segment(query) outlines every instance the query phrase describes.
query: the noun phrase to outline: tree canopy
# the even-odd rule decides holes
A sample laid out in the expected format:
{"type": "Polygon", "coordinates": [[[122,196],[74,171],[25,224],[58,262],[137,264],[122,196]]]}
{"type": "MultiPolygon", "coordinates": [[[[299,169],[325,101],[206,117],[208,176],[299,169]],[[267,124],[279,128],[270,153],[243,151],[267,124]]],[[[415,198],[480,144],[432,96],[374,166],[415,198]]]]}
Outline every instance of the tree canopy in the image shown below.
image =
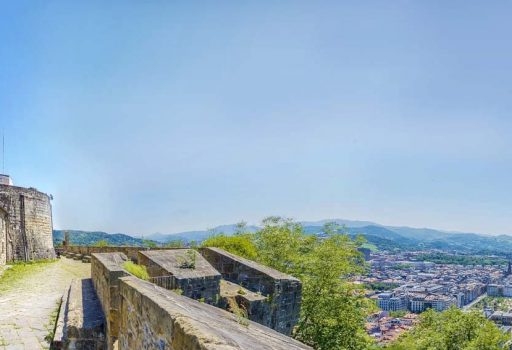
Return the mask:
{"type": "Polygon", "coordinates": [[[245,232],[242,225],[234,236],[216,235],[203,242],[203,246],[216,246],[246,258],[251,259],[301,279],[303,286],[301,317],[294,333],[295,338],[318,349],[363,349],[371,343],[364,330],[365,317],[374,305],[368,301],[357,287],[348,281],[351,275],[363,272],[365,268],[363,256],[356,250],[361,241],[353,240],[334,224],[329,224],[324,227],[325,236],[309,235],[305,234],[301,225],[292,220],[279,217],[268,217],[262,221],[262,229],[253,234],[245,232]]]}
{"type": "Polygon", "coordinates": [[[432,349],[441,350],[495,350],[504,349],[505,344],[510,338],[502,333],[495,324],[488,320],[480,313],[476,311],[465,312],[452,306],[449,310],[442,312],[437,312],[430,309],[423,313],[420,318],[420,323],[409,332],[405,334],[396,342],[385,349],[391,350],[428,350],[432,349]]]}

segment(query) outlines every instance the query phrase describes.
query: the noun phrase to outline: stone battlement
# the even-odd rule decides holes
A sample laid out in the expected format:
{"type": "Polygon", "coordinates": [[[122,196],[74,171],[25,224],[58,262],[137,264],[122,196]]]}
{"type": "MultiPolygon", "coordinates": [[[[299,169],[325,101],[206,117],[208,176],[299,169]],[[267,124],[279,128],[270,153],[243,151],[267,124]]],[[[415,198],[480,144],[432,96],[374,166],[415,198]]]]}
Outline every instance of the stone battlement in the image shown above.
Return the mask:
{"type": "Polygon", "coordinates": [[[294,277],[247,259],[242,258],[218,248],[201,248],[200,251],[204,257],[215,269],[221,273],[223,278],[228,281],[239,285],[253,292],[266,296],[269,300],[271,313],[267,314],[256,313],[259,315],[255,320],[273,329],[285,334],[291,334],[293,328],[298,321],[299,317],[302,294],[302,286],[300,281],[294,277]]]}
{"type": "MultiPolygon", "coordinates": [[[[220,279],[223,274],[216,270],[208,260],[192,249],[139,251],[140,264],[146,265],[150,274],[159,275],[166,273],[180,280],[183,295],[131,275],[123,266],[129,259],[125,254],[117,252],[107,253],[92,253],[91,258],[92,283],[105,317],[105,349],[172,349],[177,350],[222,349],[277,349],[311,349],[284,334],[296,324],[295,314],[288,311],[300,309],[300,282],[294,278],[252,262],[245,267],[245,259],[239,261],[236,270],[244,272],[255,283],[256,279],[269,285],[264,288],[269,292],[268,297],[253,291],[255,284],[245,288],[238,284],[220,279]],[[210,306],[205,297],[200,297],[201,301],[192,299],[200,295],[188,295],[188,286],[192,286],[190,290],[209,294],[212,287],[217,296],[210,306]],[[197,255],[194,260],[194,267],[182,268],[183,260],[192,257],[188,250],[197,255]],[[231,307],[243,309],[246,313],[235,312],[231,307]],[[275,331],[267,326],[278,326],[275,331]],[[223,310],[228,307],[233,313],[223,310]],[[298,305],[289,307],[292,302],[298,305]]],[[[238,258],[219,249],[209,250],[211,259],[212,254],[229,259],[238,258]]]]}

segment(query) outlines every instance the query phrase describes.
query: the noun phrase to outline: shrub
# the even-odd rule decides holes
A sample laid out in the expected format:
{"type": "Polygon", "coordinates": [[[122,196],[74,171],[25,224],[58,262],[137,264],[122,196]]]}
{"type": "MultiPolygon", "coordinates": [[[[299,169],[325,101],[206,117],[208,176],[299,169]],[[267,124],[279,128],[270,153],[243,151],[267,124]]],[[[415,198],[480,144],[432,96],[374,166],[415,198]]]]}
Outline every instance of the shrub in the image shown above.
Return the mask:
{"type": "Polygon", "coordinates": [[[128,261],[123,264],[123,268],[130,273],[135,276],[143,280],[149,280],[149,275],[145,266],[136,264],[130,261],[128,261]]]}

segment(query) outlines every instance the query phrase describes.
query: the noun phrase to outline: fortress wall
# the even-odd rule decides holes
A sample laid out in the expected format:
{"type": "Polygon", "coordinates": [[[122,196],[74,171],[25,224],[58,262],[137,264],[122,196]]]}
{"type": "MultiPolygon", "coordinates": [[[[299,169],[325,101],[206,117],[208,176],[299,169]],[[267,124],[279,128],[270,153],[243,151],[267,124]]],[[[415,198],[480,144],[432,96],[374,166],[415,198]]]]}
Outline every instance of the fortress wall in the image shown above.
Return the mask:
{"type": "Polygon", "coordinates": [[[134,277],[121,277],[119,286],[120,296],[120,305],[119,350],[135,349],[214,350],[233,350],[237,349],[256,350],[272,349],[277,350],[295,350],[311,348],[288,337],[256,323],[238,317],[230,313],[210,305],[193,300],[134,277]]]}
{"type": "Polygon", "coordinates": [[[103,310],[106,320],[106,325],[108,349],[113,349],[114,342],[116,341],[119,333],[119,313],[120,305],[119,282],[120,277],[128,276],[130,274],[122,268],[122,264],[129,259],[123,253],[92,253],[91,268],[92,281],[103,310]]]}
{"type": "Polygon", "coordinates": [[[264,317],[264,319],[270,322],[263,324],[282,333],[290,335],[299,318],[302,293],[302,284],[297,278],[290,276],[273,269],[257,263],[253,261],[242,258],[218,248],[211,248],[201,248],[200,252],[211,265],[220,272],[225,280],[241,285],[249,290],[269,297],[271,304],[271,314],[269,318],[264,317]]]}
{"type": "Polygon", "coordinates": [[[194,250],[188,249],[166,249],[168,250],[150,251],[143,251],[138,253],[138,264],[146,266],[149,276],[157,278],[152,281],[159,285],[168,289],[180,289],[185,296],[211,304],[217,303],[220,297],[220,284],[221,274],[217,271],[198,253],[194,250]],[[181,265],[190,259],[187,253],[192,253],[195,259],[193,268],[183,268],[181,265]],[[159,283],[160,280],[166,283],[159,283]]]}
{"type": "Polygon", "coordinates": [[[110,253],[119,252],[125,254],[128,258],[134,262],[138,262],[138,251],[158,250],[162,250],[170,248],[156,247],[152,248],[142,247],[120,246],[107,246],[103,247],[87,246],[71,246],[62,247],[63,251],[77,254],[86,255],[90,255],[96,253],[110,253]]]}
{"type": "MultiPolygon", "coordinates": [[[[0,210],[3,214],[4,218],[2,220],[6,227],[5,232],[0,232],[0,245],[5,240],[5,246],[0,248],[0,253],[5,248],[5,260],[8,261],[43,259],[55,258],[55,252],[53,247],[52,234],[53,229],[52,224],[52,210],[49,196],[34,189],[30,188],[24,188],[12,186],[0,185],[0,210]]],[[[0,255],[0,263],[3,257],[0,255]]]]}

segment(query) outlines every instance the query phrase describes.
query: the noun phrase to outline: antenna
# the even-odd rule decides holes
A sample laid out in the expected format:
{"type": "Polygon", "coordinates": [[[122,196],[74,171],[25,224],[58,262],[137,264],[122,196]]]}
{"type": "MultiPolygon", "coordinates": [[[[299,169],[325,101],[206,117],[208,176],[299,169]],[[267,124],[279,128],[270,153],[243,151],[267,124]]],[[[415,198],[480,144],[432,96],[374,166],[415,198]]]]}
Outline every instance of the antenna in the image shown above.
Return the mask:
{"type": "Polygon", "coordinates": [[[2,174],[5,174],[5,138],[4,131],[2,131],[2,174]]]}

